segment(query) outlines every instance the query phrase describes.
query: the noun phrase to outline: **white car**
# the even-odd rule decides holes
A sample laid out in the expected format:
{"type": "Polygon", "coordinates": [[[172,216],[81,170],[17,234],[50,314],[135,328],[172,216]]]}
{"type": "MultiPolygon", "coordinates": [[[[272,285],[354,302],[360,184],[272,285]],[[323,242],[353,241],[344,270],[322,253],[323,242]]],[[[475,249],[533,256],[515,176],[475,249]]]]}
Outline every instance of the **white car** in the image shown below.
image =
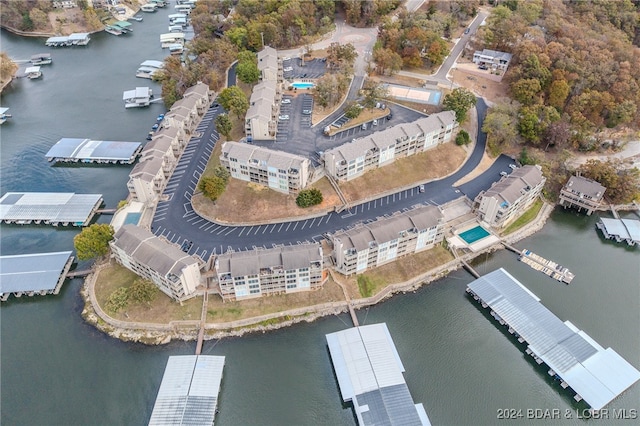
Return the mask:
{"type": "Polygon", "coordinates": [[[285,67],[283,71],[285,72],[289,72],[293,70],[293,68],[291,67],[285,67]]]}
{"type": "Polygon", "coordinates": [[[281,104],[291,104],[291,100],[289,99],[282,99],[281,104]]]}
{"type": "Polygon", "coordinates": [[[514,164],[509,164],[509,167],[514,170],[518,167],[514,164]]]}
{"type": "Polygon", "coordinates": [[[291,59],[290,57],[285,57],[281,60],[286,61],[287,61],[291,59]]]}
{"type": "Polygon", "coordinates": [[[289,115],[280,115],[279,118],[279,120],[289,120],[289,115]]]}

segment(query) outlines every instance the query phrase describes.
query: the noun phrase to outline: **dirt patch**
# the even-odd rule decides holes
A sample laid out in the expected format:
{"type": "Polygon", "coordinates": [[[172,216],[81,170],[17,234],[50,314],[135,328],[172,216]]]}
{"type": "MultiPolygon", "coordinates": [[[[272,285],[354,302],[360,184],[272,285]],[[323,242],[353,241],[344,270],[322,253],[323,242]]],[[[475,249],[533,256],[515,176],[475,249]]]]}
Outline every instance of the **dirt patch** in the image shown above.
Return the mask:
{"type": "Polygon", "coordinates": [[[452,143],[445,143],[425,152],[397,160],[391,165],[366,172],[363,176],[346,183],[340,183],[340,187],[347,199],[352,202],[369,198],[381,193],[413,184],[417,182],[422,182],[442,177],[454,172],[462,165],[466,158],[466,153],[464,149],[452,143]]]}
{"type": "Polygon", "coordinates": [[[499,77],[474,71],[472,67],[464,64],[459,64],[450,72],[454,84],[458,86],[464,87],[470,90],[477,95],[484,98],[491,103],[509,102],[508,91],[508,85],[503,82],[493,80],[493,78],[499,78],[499,77]]]}

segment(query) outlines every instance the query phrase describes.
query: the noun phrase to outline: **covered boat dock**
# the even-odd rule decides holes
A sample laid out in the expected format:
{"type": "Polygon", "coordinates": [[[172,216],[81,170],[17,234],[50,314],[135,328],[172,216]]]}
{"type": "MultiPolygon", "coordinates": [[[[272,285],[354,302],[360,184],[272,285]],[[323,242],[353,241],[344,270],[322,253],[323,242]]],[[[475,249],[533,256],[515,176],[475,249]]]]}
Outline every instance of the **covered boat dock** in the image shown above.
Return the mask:
{"type": "Polygon", "coordinates": [[[411,425],[422,426],[431,424],[422,404],[414,404],[413,400],[403,376],[404,368],[385,322],[352,328],[326,335],[327,342],[343,401],[352,402],[359,425],[411,425]]]}
{"type": "Polygon", "coordinates": [[[112,164],[132,164],[139,154],[143,145],[139,142],[93,141],[95,140],[76,138],[61,138],[46,154],[47,161],[64,162],[76,162],[89,163],[112,164]]]}
{"type": "Polygon", "coordinates": [[[160,425],[213,425],[217,408],[218,398],[225,360],[225,356],[193,355],[169,357],[164,374],[149,422],[149,426],[160,425]]]}
{"type": "Polygon", "coordinates": [[[16,297],[37,295],[58,294],[67,274],[73,262],[72,251],[61,252],[17,255],[0,256],[0,301],[6,301],[12,293],[16,297]]]}
{"type": "Polygon", "coordinates": [[[619,243],[625,242],[630,246],[640,245],[640,221],[632,219],[623,219],[601,218],[596,224],[596,228],[600,229],[604,237],[608,239],[614,240],[619,243]]]}
{"type": "Polygon", "coordinates": [[[59,36],[51,37],[46,40],[45,45],[51,47],[59,47],[80,46],[87,45],[90,41],[90,33],[73,33],[68,36],[59,36]]]}
{"type": "Polygon", "coordinates": [[[0,200],[0,222],[23,225],[32,224],[44,224],[56,226],[60,225],[67,226],[87,226],[103,201],[101,194],[50,193],[40,192],[8,192],[0,200]]]}
{"type": "Polygon", "coordinates": [[[525,342],[528,346],[526,353],[532,356],[538,365],[544,363],[550,368],[549,375],[560,381],[561,387],[565,388],[570,387],[575,393],[574,399],[579,402],[583,400],[595,411],[600,410],[640,379],[640,372],[630,364],[611,348],[605,349],[584,332],[580,330],[568,321],[563,322],[539,302],[540,299],[527,289],[504,269],[500,268],[475,280],[467,286],[467,292],[484,307],[491,310],[491,315],[521,342],[525,342]]]}

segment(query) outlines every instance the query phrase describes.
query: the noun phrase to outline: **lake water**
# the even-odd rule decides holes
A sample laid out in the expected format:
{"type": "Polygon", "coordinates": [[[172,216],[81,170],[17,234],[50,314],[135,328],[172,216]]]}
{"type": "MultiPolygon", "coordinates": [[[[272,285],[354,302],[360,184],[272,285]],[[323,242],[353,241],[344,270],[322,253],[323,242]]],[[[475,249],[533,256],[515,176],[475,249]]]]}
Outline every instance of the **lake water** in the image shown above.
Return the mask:
{"type": "MultiPolygon", "coordinates": [[[[2,49],[15,59],[25,59],[42,51],[52,51],[54,64],[42,67],[44,78],[39,81],[19,80],[2,95],[2,106],[10,107],[14,118],[1,127],[1,191],[68,191],[103,194],[108,208],[127,196],[125,185],[130,166],[88,167],[53,167],[43,158],[47,150],[61,137],[84,137],[99,140],[143,141],[163,105],[125,111],[121,98],[123,90],[149,85],[159,94],[159,85],[133,77],[138,65],[146,59],[163,59],[158,37],[167,27],[170,8],[144,16],[144,23],[134,23],[132,36],[95,35],[87,48],[48,50],[41,39],[21,39],[3,31],[0,35],[2,49]]],[[[169,355],[194,354],[195,343],[176,342],[160,347],[124,343],[102,334],[82,321],[81,280],[68,281],[58,296],[11,299],[0,307],[1,369],[1,424],[6,425],[138,425],[147,423],[169,355]]],[[[526,409],[559,409],[562,417],[553,424],[584,424],[578,416],[586,406],[578,403],[529,358],[463,291],[473,277],[462,270],[417,291],[402,295],[358,313],[361,325],[386,321],[406,370],[405,377],[415,402],[423,403],[433,425],[492,425],[506,422],[496,418],[499,409],[525,409],[521,424],[534,422],[526,418],[526,409]]],[[[227,356],[215,425],[355,425],[351,406],[342,403],[323,335],[348,327],[350,319],[343,314],[269,333],[205,342],[202,353],[227,356]]],[[[535,293],[552,312],[587,332],[604,347],[610,346],[636,367],[640,369],[640,251],[602,240],[594,229],[595,219],[558,209],[541,232],[517,244],[568,267],[577,275],[570,287],[552,280],[517,261],[514,254],[503,250],[477,259],[475,266],[482,274],[503,266],[535,293]]],[[[70,250],[76,229],[0,226],[2,254],[10,254],[70,250]]],[[[613,409],[639,410],[640,387],[638,383],[607,407],[613,409]]],[[[598,424],[638,424],[638,420],[601,419],[598,424]]]]}

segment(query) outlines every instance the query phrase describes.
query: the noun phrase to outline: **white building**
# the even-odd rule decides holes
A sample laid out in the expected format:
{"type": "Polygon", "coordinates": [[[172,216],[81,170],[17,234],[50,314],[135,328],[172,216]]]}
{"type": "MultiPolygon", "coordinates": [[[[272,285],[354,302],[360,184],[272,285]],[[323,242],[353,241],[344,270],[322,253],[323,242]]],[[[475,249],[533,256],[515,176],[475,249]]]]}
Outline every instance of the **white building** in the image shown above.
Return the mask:
{"type": "Polygon", "coordinates": [[[231,177],[242,180],[261,184],[282,193],[296,193],[308,185],[310,160],[306,158],[281,151],[277,151],[248,144],[229,141],[223,144],[220,159],[221,164],[229,170],[231,177]]]}
{"type": "Polygon", "coordinates": [[[400,257],[425,250],[433,247],[444,239],[444,225],[443,214],[437,207],[429,205],[415,208],[409,211],[397,214],[389,218],[381,218],[372,223],[360,225],[346,231],[338,232],[332,236],[333,246],[333,255],[337,271],[345,275],[361,273],[370,268],[374,268],[396,260],[400,257]]]}
{"type": "Polygon", "coordinates": [[[245,117],[245,134],[249,140],[276,140],[277,123],[280,109],[280,102],[282,95],[282,85],[283,77],[282,62],[278,59],[276,49],[267,46],[257,54],[257,66],[261,74],[261,82],[254,86],[250,100],[250,105],[245,117]]]}
{"type": "Polygon", "coordinates": [[[458,125],[453,111],[445,111],[408,123],[402,123],[345,144],[325,152],[323,157],[327,174],[341,181],[347,181],[359,177],[367,171],[390,164],[399,158],[406,157],[424,151],[451,140],[454,130],[458,125]]]}
{"type": "Polygon", "coordinates": [[[509,65],[512,58],[512,54],[504,52],[487,49],[483,49],[482,51],[476,51],[473,56],[473,63],[477,64],[480,66],[485,66],[489,67],[494,70],[499,70],[506,71],[509,65]]]}
{"type": "Polygon", "coordinates": [[[307,291],[318,288],[322,285],[326,277],[323,265],[322,247],[318,244],[300,244],[271,249],[262,249],[224,254],[216,257],[215,267],[220,288],[220,293],[223,299],[238,300],[259,297],[266,295],[307,291]]]}
{"type": "Polygon", "coordinates": [[[525,211],[541,193],[546,179],[542,174],[541,168],[538,164],[534,166],[528,165],[515,170],[509,175],[503,177],[491,186],[488,190],[480,192],[474,201],[474,207],[480,219],[492,226],[503,227],[525,211]]]}
{"type": "Polygon", "coordinates": [[[144,229],[128,223],[119,229],[110,243],[112,250],[112,256],[123,266],[144,278],[151,280],[168,296],[178,301],[182,301],[194,296],[197,287],[200,283],[201,279],[200,265],[196,259],[181,251],[175,246],[156,236],[144,229]]]}

